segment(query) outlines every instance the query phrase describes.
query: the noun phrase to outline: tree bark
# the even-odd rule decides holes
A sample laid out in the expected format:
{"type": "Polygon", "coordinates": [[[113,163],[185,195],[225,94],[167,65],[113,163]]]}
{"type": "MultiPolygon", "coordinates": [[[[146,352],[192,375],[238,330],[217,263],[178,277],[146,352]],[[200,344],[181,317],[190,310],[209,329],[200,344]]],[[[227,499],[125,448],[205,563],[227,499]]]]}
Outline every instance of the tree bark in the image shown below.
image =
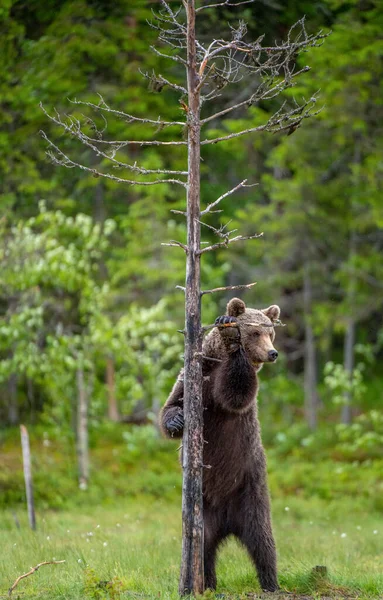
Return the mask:
{"type": "MultiPolygon", "coordinates": [[[[344,368],[349,378],[351,379],[354,367],[354,355],[355,333],[355,322],[351,317],[348,321],[345,337],[344,348],[344,368]]],[[[352,420],[352,396],[351,392],[347,391],[344,394],[344,404],[342,408],[341,421],[344,424],[351,424],[352,420]]]]}
{"type": "MultiPolygon", "coordinates": [[[[349,241],[349,254],[348,259],[351,265],[351,271],[349,276],[347,294],[347,304],[348,316],[344,344],[344,368],[347,373],[349,380],[351,380],[354,368],[355,359],[354,354],[356,320],[354,316],[355,304],[355,292],[356,282],[352,262],[356,252],[356,232],[351,229],[349,241]]],[[[352,394],[349,390],[344,393],[344,404],[342,408],[341,421],[344,424],[351,424],[352,420],[352,394]]],[[[354,156],[354,164],[360,167],[361,157],[360,141],[357,136],[355,141],[354,156]]],[[[360,186],[359,168],[357,168],[354,175],[354,189],[358,190],[360,186]]],[[[352,200],[351,209],[352,211],[354,203],[352,200]]]]}
{"type": "Polygon", "coordinates": [[[306,421],[312,430],[316,429],[318,421],[317,411],[319,402],[317,388],[317,357],[314,333],[311,323],[312,303],[312,286],[310,272],[310,267],[308,261],[305,261],[304,266],[303,291],[304,318],[305,324],[305,344],[304,367],[304,404],[306,421]]]}
{"type": "Polygon", "coordinates": [[[182,451],[183,482],[182,497],[182,555],[179,591],[181,595],[200,594],[204,592],[203,549],[203,504],[202,493],[203,437],[202,382],[202,367],[201,363],[202,345],[200,277],[200,226],[199,222],[200,214],[200,94],[198,89],[199,79],[196,66],[195,20],[195,7],[194,0],[187,0],[187,61],[188,111],[188,175],[187,198],[187,246],[185,322],[184,399],[184,413],[185,421],[182,451]]]}
{"type": "Polygon", "coordinates": [[[22,446],[23,464],[26,493],[28,512],[29,523],[32,530],[36,530],[36,524],[34,504],[33,489],[32,475],[31,466],[31,457],[30,448],[29,437],[27,429],[24,425],[20,425],[21,440],[22,446]]]}
{"type": "Polygon", "coordinates": [[[15,373],[9,376],[8,383],[8,423],[11,425],[16,425],[19,421],[19,414],[17,396],[17,376],[15,373]]]}
{"type": "Polygon", "coordinates": [[[106,378],[108,398],[108,416],[111,421],[118,422],[120,421],[120,416],[116,397],[115,386],[115,371],[114,362],[112,358],[108,357],[106,361],[106,378]]]}
{"type": "Polygon", "coordinates": [[[87,392],[84,380],[84,372],[82,368],[77,369],[77,391],[78,395],[77,410],[77,452],[78,462],[79,484],[80,489],[87,489],[89,478],[89,452],[88,429],[88,403],[87,392]]]}
{"type": "MultiPolygon", "coordinates": [[[[349,277],[347,293],[348,316],[344,342],[344,368],[350,381],[351,380],[354,368],[354,354],[355,336],[356,322],[353,316],[353,310],[355,295],[355,277],[353,272],[351,272],[349,277]]],[[[351,391],[345,391],[343,396],[344,402],[341,414],[341,422],[344,424],[351,424],[352,420],[352,400],[353,400],[351,391]]],[[[352,231],[350,235],[349,248],[349,261],[351,262],[355,254],[356,248],[356,234],[352,231]]]]}

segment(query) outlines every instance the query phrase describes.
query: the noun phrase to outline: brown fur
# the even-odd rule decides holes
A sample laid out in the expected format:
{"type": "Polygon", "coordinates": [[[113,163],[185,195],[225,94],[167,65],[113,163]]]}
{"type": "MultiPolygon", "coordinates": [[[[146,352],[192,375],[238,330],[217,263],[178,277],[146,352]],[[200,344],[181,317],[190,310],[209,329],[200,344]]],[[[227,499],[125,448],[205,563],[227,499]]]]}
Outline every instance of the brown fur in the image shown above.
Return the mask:
{"type": "MultiPolygon", "coordinates": [[[[233,327],[218,327],[212,330],[205,339],[203,346],[204,359],[203,364],[204,379],[203,392],[204,416],[204,464],[210,467],[204,470],[203,483],[204,505],[204,538],[205,586],[212,589],[216,587],[215,563],[218,546],[230,534],[237,536],[247,549],[256,567],[262,589],[270,591],[278,590],[275,546],[271,527],[265,456],[262,444],[257,413],[256,397],[258,390],[257,374],[264,362],[270,362],[269,352],[273,351],[274,329],[272,324],[279,316],[279,308],[275,305],[263,310],[248,309],[242,300],[234,298],[227,305],[227,315],[235,320],[240,332],[240,342],[232,352],[227,340],[234,334],[233,327]]],[[[161,428],[167,437],[181,437],[183,421],[183,372],[181,371],[161,414],[161,428]]]]}

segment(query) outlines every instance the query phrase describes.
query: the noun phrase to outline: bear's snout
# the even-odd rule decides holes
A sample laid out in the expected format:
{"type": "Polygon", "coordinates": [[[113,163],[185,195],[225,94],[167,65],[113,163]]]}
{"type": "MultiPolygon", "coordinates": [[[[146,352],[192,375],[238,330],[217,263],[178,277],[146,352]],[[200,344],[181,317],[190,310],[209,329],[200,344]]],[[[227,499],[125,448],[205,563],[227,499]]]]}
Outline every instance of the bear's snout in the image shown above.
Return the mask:
{"type": "Polygon", "coordinates": [[[278,353],[275,349],[268,351],[268,357],[271,362],[273,362],[277,359],[278,355],[278,353]]]}

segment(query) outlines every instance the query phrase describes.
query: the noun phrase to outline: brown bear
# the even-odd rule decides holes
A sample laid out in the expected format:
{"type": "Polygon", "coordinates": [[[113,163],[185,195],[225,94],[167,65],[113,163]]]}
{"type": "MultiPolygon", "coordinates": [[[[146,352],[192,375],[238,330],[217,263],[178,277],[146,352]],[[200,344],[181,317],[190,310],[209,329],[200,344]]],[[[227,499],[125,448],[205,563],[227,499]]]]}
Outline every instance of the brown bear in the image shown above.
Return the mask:
{"type": "MultiPolygon", "coordinates": [[[[275,545],[271,526],[265,455],[261,439],[256,400],[258,389],[257,373],[265,362],[275,362],[279,353],[272,347],[275,334],[273,324],[279,319],[280,309],[275,304],[263,310],[247,308],[242,300],[235,298],[227,304],[227,315],[217,318],[216,327],[206,336],[203,346],[203,361],[204,451],[203,462],[207,467],[203,475],[204,531],[204,565],[205,587],[215,590],[216,586],[215,566],[217,550],[221,542],[231,534],[237,537],[247,549],[256,567],[262,590],[273,591],[278,589],[275,545]]],[[[167,437],[181,438],[183,430],[183,371],[181,371],[171,393],[162,410],[160,419],[163,432],[167,437]]]]}

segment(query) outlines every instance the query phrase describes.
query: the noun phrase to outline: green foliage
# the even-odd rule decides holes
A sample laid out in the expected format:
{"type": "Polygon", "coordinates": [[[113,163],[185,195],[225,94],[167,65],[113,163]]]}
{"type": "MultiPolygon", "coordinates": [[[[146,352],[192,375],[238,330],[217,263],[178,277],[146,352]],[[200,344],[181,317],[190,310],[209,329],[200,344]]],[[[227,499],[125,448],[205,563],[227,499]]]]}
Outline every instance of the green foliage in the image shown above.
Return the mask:
{"type": "Polygon", "coordinates": [[[347,403],[350,396],[356,404],[360,400],[366,391],[366,387],[363,382],[364,363],[359,363],[350,374],[342,365],[329,362],[324,366],[324,382],[327,387],[332,393],[332,401],[337,405],[341,405],[347,403]]]}
{"type": "Polygon", "coordinates": [[[123,411],[129,413],[139,400],[145,407],[151,408],[154,402],[162,400],[169,389],[180,365],[178,361],[182,348],[182,337],[175,332],[175,324],[166,318],[167,301],[163,300],[148,310],[132,303],[127,312],[115,324],[104,314],[99,313],[90,323],[90,337],[95,347],[99,348],[99,353],[106,353],[114,357],[118,369],[116,380],[116,392],[121,404],[123,411]]]}
{"type": "MultiPolygon", "coordinates": [[[[2,421],[37,420],[45,427],[55,426],[55,436],[73,442],[73,411],[76,369],[82,365],[90,398],[90,428],[102,430],[107,404],[105,362],[112,359],[115,370],[115,391],[121,413],[156,410],[168,393],[181,362],[182,337],[175,331],[183,326],[183,295],[173,287],[184,283],[184,255],[181,250],[161,247],[161,242],[174,238],[185,242],[185,219],[170,213],[170,209],[184,210],[184,195],[169,185],[127,188],[75,169],[58,168],[48,162],[39,132],[42,128],[55,140],[58,134],[38,107],[41,100],[48,111],[64,111],[86,121],[92,115],[100,127],[106,125],[86,108],[68,103],[66,98],[97,102],[99,92],[111,107],[144,117],[180,120],[179,94],[165,88],[162,93],[152,94],[138,71],[162,73],[177,82],[181,71],[147,50],[157,34],[148,24],[151,8],[140,2],[79,0],[51,1],[43,5],[8,0],[0,10],[0,52],[3,67],[0,77],[0,168],[1,188],[0,252],[3,268],[0,284],[0,410],[2,421]]],[[[268,44],[283,38],[291,25],[305,13],[307,30],[331,29],[332,33],[320,49],[301,58],[313,68],[283,95],[288,105],[321,89],[321,112],[290,135],[240,137],[221,145],[203,146],[201,203],[203,207],[245,178],[259,186],[240,191],[222,202],[223,214],[208,216],[208,224],[219,226],[232,219],[231,228],[239,228],[242,235],[264,231],[264,237],[230,249],[204,255],[202,262],[202,286],[207,289],[258,280],[258,286],[245,294],[247,303],[256,306],[280,303],[286,328],[277,332],[277,347],[286,358],[279,370],[261,372],[260,414],[267,443],[293,424],[301,427],[304,397],[302,374],[305,368],[304,341],[308,324],[314,330],[318,378],[325,405],[319,417],[329,423],[327,440],[335,440],[332,422],[340,408],[329,406],[351,394],[355,409],[376,409],[380,385],[382,282],[382,94],[382,13],[376,0],[366,4],[329,0],[316,4],[302,0],[297,3],[249,5],[207,11],[198,23],[202,43],[244,18],[254,39],[263,33],[268,44]],[[351,316],[356,321],[356,339],[374,356],[364,371],[358,364],[351,376],[342,369],[343,337],[351,316]],[[310,306],[303,305],[303,270],[310,272],[312,295],[310,306]]],[[[263,124],[280,105],[280,99],[275,98],[211,122],[204,131],[206,138],[263,124]]],[[[120,148],[117,156],[154,168],[185,169],[185,147],[120,148]]],[[[108,116],[109,139],[151,139],[157,130],[108,116]]],[[[247,82],[238,82],[227,98],[217,97],[210,108],[204,103],[204,117],[225,108],[248,93],[247,82]]],[[[65,151],[80,161],[102,169],[105,165],[69,137],[58,140],[65,151]]],[[[208,325],[224,310],[228,297],[204,296],[203,321],[208,325]]],[[[216,241],[210,229],[204,228],[203,241],[216,241]]],[[[172,135],[171,129],[160,132],[166,140],[172,135]]]]}
{"type": "Polygon", "coordinates": [[[334,424],[323,426],[313,433],[304,423],[297,423],[284,430],[275,434],[273,439],[267,440],[272,446],[272,455],[280,458],[289,456],[305,460],[325,460],[329,458],[352,463],[356,465],[363,462],[369,464],[374,460],[382,457],[383,418],[380,412],[376,410],[372,410],[358,416],[353,424],[334,424]]]}
{"type": "Polygon", "coordinates": [[[85,582],[84,587],[84,591],[86,598],[90,598],[94,600],[110,599],[111,600],[119,600],[124,590],[124,585],[121,579],[115,576],[109,581],[104,581],[99,579],[94,569],[89,567],[84,570],[84,578],[85,582]]]}
{"type": "Polygon", "coordinates": [[[0,376],[3,382],[14,373],[37,381],[48,380],[50,375],[55,376],[52,361],[66,369],[76,369],[76,358],[84,351],[85,340],[82,336],[86,330],[91,315],[98,311],[107,288],[98,284],[96,274],[98,263],[107,244],[107,236],[113,229],[113,222],[108,222],[103,232],[87,215],[79,214],[74,218],[66,216],[60,211],[47,211],[42,203],[39,214],[8,229],[4,225],[1,231],[0,250],[3,267],[3,276],[0,286],[0,293],[5,310],[0,330],[0,376]]]}
{"type": "Polygon", "coordinates": [[[158,432],[153,425],[145,425],[147,426],[137,427],[123,433],[123,438],[126,443],[128,452],[133,462],[145,452],[148,456],[152,455],[158,449],[158,432]]]}
{"type": "Polygon", "coordinates": [[[373,410],[369,412],[358,416],[353,424],[349,425],[340,424],[336,425],[337,442],[335,449],[344,459],[364,460],[376,458],[381,458],[382,454],[383,440],[383,414],[377,410],[373,410]]]}

